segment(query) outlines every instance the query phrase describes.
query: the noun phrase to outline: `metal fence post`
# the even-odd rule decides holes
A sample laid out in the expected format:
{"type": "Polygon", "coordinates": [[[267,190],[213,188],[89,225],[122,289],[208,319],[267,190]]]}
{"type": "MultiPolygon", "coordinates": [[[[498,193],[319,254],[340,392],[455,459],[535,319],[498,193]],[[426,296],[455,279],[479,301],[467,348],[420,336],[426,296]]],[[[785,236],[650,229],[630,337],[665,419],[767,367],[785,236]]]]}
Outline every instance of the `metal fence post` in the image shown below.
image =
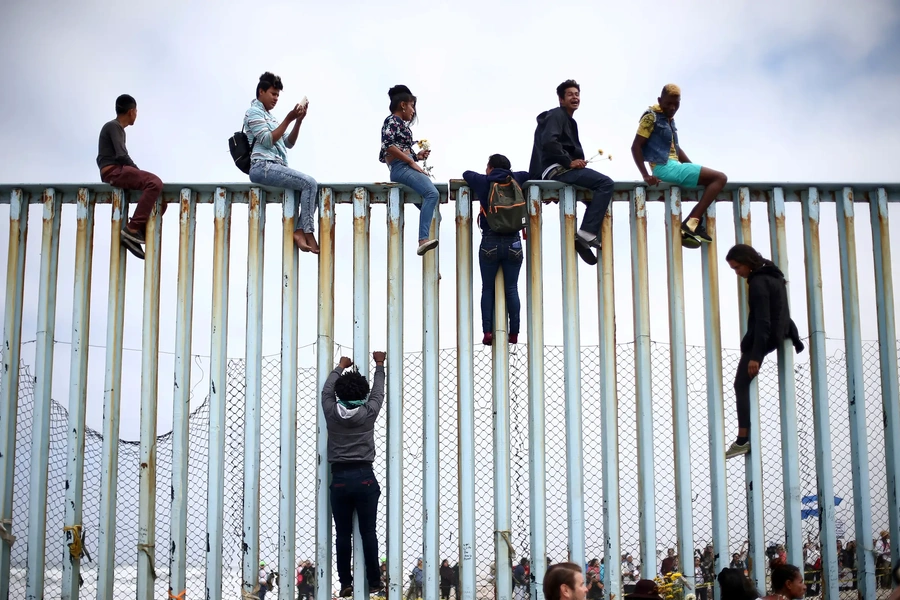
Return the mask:
{"type": "MultiPolygon", "coordinates": [[[[635,355],[635,382],[637,439],[638,501],[641,507],[639,514],[640,560],[644,572],[657,573],[656,554],[655,483],[652,382],[651,345],[648,256],[647,251],[647,222],[646,187],[640,186],[634,189],[630,210],[632,286],[635,355]]],[[[611,559],[606,567],[607,573],[618,560],[611,559]]]]}
{"type": "Polygon", "coordinates": [[[460,565],[458,586],[463,600],[475,600],[475,578],[476,535],[475,518],[475,420],[474,397],[473,270],[472,207],[471,189],[464,186],[457,189],[456,206],[456,261],[457,311],[457,373],[459,457],[458,471],[459,485],[459,545],[460,565]]]}
{"type": "Polygon", "coordinates": [[[578,282],[577,258],[574,247],[576,231],[576,196],[573,186],[566,186],[560,193],[560,224],[563,300],[564,377],[566,420],[566,445],[569,554],[569,560],[577,564],[582,564],[585,558],[583,467],[580,457],[583,451],[582,434],[582,413],[580,372],[581,368],[580,352],[578,282]]]}
{"type": "Polygon", "coordinates": [[[403,252],[404,210],[402,193],[399,187],[392,187],[388,193],[387,218],[389,234],[388,238],[387,261],[388,276],[387,295],[387,410],[388,463],[387,468],[387,502],[388,600],[401,600],[404,580],[403,573],[403,481],[404,365],[403,342],[404,267],[403,252]]]}
{"type": "Polygon", "coordinates": [[[67,440],[66,492],[64,538],[69,550],[68,560],[63,559],[63,577],[61,595],[63,599],[78,599],[80,589],[80,572],[83,506],[85,426],[89,345],[91,287],[94,215],[92,192],[85,188],[79,188],[77,198],[75,267],[73,299],[72,338],[71,353],[67,440]]]}
{"type": "MultiPolygon", "coordinates": [[[[601,416],[601,443],[603,499],[604,557],[621,557],[619,478],[619,458],[617,372],[614,271],[613,248],[612,212],[611,207],[603,219],[600,233],[602,242],[597,271],[598,279],[598,312],[600,348],[601,416]]],[[[604,584],[609,598],[621,598],[621,583],[620,562],[611,558],[607,562],[604,574],[604,584]]]]}
{"type": "Polygon", "coordinates": [[[207,550],[206,595],[211,598],[221,598],[223,585],[224,513],[224,475],[227,389],[227,341],[231,213],[231,200],[229,192],[223,188],[217,188],[214,197],[215,227],[214,234],[212,308],[211,315],[210,371],[209,464],[207,500],[207,550]]]}
{"type": "Polygon", "coordinates": [[[495,298],[493,319],[492,368],[493,438],[493,488],[494,510],[494,545],[497,600],[512,600],[512,561],[514,554],[511,541],[510,430],[508,329],[508,317],[505,293],[505,284],[502,270],[498,270],[494,283],[494,294],[495,298]]]}
{"type": "MultiPolygon", "coordinates": [[[[866,540],[873,539],[872,523],[869,461],[867,439],[865,391],[860,322],[853,197],[853,190],[846,186],[836,200],[836,211],[840,257],[843,317],[846,357],[846,367],[854,504],[855,530],[857,539],[866,540]]],[[[874,556],[861,545],[857,547],[858,583],[860,597],[869,600],[874,600],[876,593],[874,556]]]]}
{"type": "Polygon", "coordinates": [[[146,243],[144,269],[142,342],[140,466],[140,495],[139,502],[137,595],[139,600],[150,600],[155,596],[156,562],[155,536],[156,532],[156,458],[159,352],[159,321],[161,246],[161,206],[164,200],[161,194],[151,213],[145,230],[146,243]]]}
{"type": "MultiPolygon", "coordinates": [[[[435,249],[425,254],[422,261],[423,303],[423,464],[423,578],[424,600],[438,600],[439,590],[437,576],[440,564],[439,553],[439,400],[439,250],[435,249]]],[[[435,210],[431,226],[435,239],[439,238],[439,203],[435,210]]]]}
{"type": "Polygon", "coordinates": [[[895,541],[891,545],[891,564],[897,564],[900,559],[900,387],[898,383],[898,364],[896,323],[894,305],[888,202],[887,191],[880,187],[869,199],[869,205],[873,245],[876,297],[880,299],[876,304],[878,328],[880,370],[884,424],[885,455],[890,539],[895,541]]]}
{"type": "Polygon", "coordinates": [[[832,461],[826,354],[826,342],[819,237],[819,192],[814,186],[802,194],[803,233],[805,253],[805,264],[810,345],[810,371],[812,392],[818,503],[823,573],[822,578],[822,590],[826,598],[838,598],[834,497],[832,469],[832,461]]]}
{"type": "MultiPolygon", "coordinates": [[[[799,459],[798,428],[794,371],[794,350],[791,340],[787,339],[778,350],[779,398],[781,424],[782,470],[785,519],[786,548],[789,561],[803,571],[804,566],[801,515],[801,488],[799,470],[799,459]]],[[[789,292],[789,275],[785,220],[784,192],[782,188],[774,188],[768,207],[770,240],[772,261],[785,273],[786,283],[789,292]]],[[[790,293],[787,299],[790,305],[790,293]]]]}
{"type": "Polygon", "coordinates": [[[3,339],[0,349],[0,534],[0,598],[9,598],[9,585],[11,573],[11,549],[14,541],[13,514],[13,489],[15,485],[15,459],[17,414],[18,410],[21,340],[28,215],[28,199],[20,188],[10,192],[9,235],[3,339]]]}
{"type": "MultiPolygon", "coordinates": [[[[320,244],[318,283],[319,298],[318,307],[318,332],[316,349],[317,363],[317,420],[316,539],[316,600],[332,600],[332,526],[330,504],[330,468],[327,455],[327,427],[324,417],[321,394],[326,380],[334,367],[334,243],[335,216],[333,192],[331,188],[319,188],[320,244]]],[[[296,290],[295,286],[292,300],[294,305],[290,328],[290,332],[293,337],[292,348],[296,348],[296,290]]],[[[296,376],[292,376],[293,396],[287,399],[283,382],[283,403],[293,402],[296,395],[296,376]]],[[[296,357],[293,368],[296,373],[296,357]]],[[[295,477],[292,472],[287,477],[295,477]]],[[[285,237],[288,228],[285,224],[285,237]]]]}
{"type": "Polygon", "coordinates": [[[527,281],[527,325],[528,341],[527,346],[529,421],[529,479],[531,562],[532,584],[531,600],[543,600],[543,580],[546,570],[547,543],[546,520],[546,482],[544,348],[542,241],[542,206],[541,189],[537,184],[528,187],[528,208],[529,212],[526,267],[527,281]]]}
{"type": "Polygon", "coordinates": [[[29,486],[26,600],[40,600],[44,592],[46,541],[46,510],[47,506],[51,399],[55,330],[61,198],[51,187],[43,193],[43,215],[39,294],[36,335],[34,409],[29,486]]]}
{"type": "MultiPolygon", "coordinates": [[[[684,306],[683,258],[681,242],[681,196],[679,187],[672,187],[667,194],[666,219],[667,266],[669,298],[670,361],[673,411],[676,515],[676,526],[679,550],[677,554],[685,560],[694,553],[691,481],[690,442],[687,383],[687,369],[684,306]]],[[[689,568],[683,568],[683,577],[691,588],[694,583],[694,570],[689,568]]]]}
{"type": "MultiPolygon", "coordinates": [[[[250,188],[248,214],[247,302],[246,309],[246,346],[244,416],[243,520],[242,527],[242,592],[252,593],[258,585],[260,513],[262,375],[262,347],[264,276],[264,249],[266,216],[265,193],[258,188],[250,188]]],[[[287,581],[294,581],[290,576],[287,581]]]]}
{"type": "MultiPolygon", "coordinates": [[[[719,283],[719,265],[716,229],[716,205],[714,201],[706,211],[706,230],[714,241],[701,247],[701,260],[703,275],[704,334],[707,390],[708,429],[712,515],[712,537],[715,561],[714,570],[716,574],[729,565],[728,556],[729,545],[727,483],[725,456],[724,390],[723,379],[719,283]]],[[[715,600],[722,600],[720,587],[713,584],[713,593],[715,600]]],[[[682,568],[686,570],[692,566],[686,563],[682,568]]],[[[698,586],[705,582],[695,582],[698,586]]]]}
{"type": "MultiPolygon", "coordinates": [[[[760,423],[758,396],[758,382],[755,378],[750,385],[750,452],[745,455],[745,474],[749,536],[748,563],[750,576],[756,584],[758,589],[765,589],[765,559],[763,513],[762,507],[763,499],[760,423]]],[[[734,194],[733,205],[734,209],[735,243],[752,245],[751,232],[750,190],[746,187],[740,187],[734,194]]],[[[748,296],[748,286],[741,278],[737,278],[739,306],[740,332],[742,338],[747,330],[747,321],[749,313],[748,296]]]]}
{"type": "Polygon", "coordinates": [[[191,358],[193,322],[193,294],[196,220],[196,206],[192,192],[188,187],[180,191],[179,206],[179,243],[176,320],[175,327],[175,359],[173,401],[172,470],[171,512],[172,518],[170,537],[171,543],[169,592],[176,596],[186,589],[188,517],[190,430],[189,426],[191,389],[191,358]]]}
{"type": "Polygon", "coordinates": [[[127,222],[128,208],[126,196],[121,189],[113,189],[112,196],[111,229],[105,372],[104,389],[103,447],[101,463],[100,503],[97,599],[113,598],[115,573],[118,467],[118,449],[120,413],[123,336],[124,321],[126,265],[129,253],[121,243],[120,234],[123,219],[127,222]]]}

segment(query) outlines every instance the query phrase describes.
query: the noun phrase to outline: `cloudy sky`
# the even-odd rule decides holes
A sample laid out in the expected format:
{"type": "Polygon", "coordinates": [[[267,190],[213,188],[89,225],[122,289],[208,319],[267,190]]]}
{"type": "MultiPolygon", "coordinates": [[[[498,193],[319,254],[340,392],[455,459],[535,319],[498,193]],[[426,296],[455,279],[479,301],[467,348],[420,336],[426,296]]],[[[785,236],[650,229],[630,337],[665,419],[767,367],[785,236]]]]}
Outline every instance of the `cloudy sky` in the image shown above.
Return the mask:
{"type": "MultiPolygon", "coordinates": [[[[322,183],[384,181],[389,174],[377,160],[380,124],[387,113],[387,88],[403,82],[418,95],[420,120],[413,133],[431,140],[436,179],[444,182],[470,168],[481,170],[489,153],[504,152],[518,169],[527,167],[536,114],[555,105],[555,85],[571,77],[582,85],[582,107],[576,115],[585,148],[603,148],[615,156],[603,169],[618,182],[639,178],[628,151],[640,115],[667,82],[679,83],[684,93],[678,121],[682,145],[694,161],[725,171],[732,182],[886,182],[900,179],[895,153],[900,141],[900,119],[895,105],[900,89],[900,5],[891,0],[850,3],[832,0],[695,2],[657,4],[590,2],[430,2],[387,5],[371,2],[49,2],[5,2],[0,9],[0,66],[5,92],[0,99],[0,142],[8,149],[0,167],[0,183],[98,182],[95,160],[99,127],[114,116],[114,97],[128,92],[139,100],[139,119],[128,131],[128,148],[135,162],[170,183],[247,181],[230,161],[225,139],[240,126],[260,73],[269,69],[283,77],[285,88],[277,117],[306,94],[311,106],[290,162],[322,183]]],[[[97,208],[91,337],[89,426],[101,427],[109,209],[97,208]]],[[[159,431],[170,429],[175,296],[177,223],[170,215],[164,225],[159,431]]],[[[232,237],[229,356],[243,357],[245,317],[246,209],[235,206],[232,237]]],[[[208,356],[212,212],[199,210],[193,352],[208,356]]],[[[278,354],[280,346],[278,207],[268,210],[264,353],[278,354]]],[[[614,208],[618,342],[628,342],[632,329],[627,206],[614,208]]],[[[650,250],[654,340],[668,339],[661,206],[650,210],[650,250]]],[[[833,207],[824,207],[822,217],[824,276],[829,337],[843,337],[833,207]]],[[[385,345],[384,208],[372,210],[372,348],[385,345]]],[[[452,208],[443,207],[441,347],[455,346],[455,288],[452,208]]],[[[549,307],[560,306],[557,208],[551,205],[545,216],[547,343],[562,343],[558,317],[549,307]]],[[[70,341],[75,211],[67,208],[63,226],[56,339],[70,341]]],[[[858,223],[863,339],[876,338],[868,213],[861,206],[858,223]]],[[[411,251],[415,228],[408,225],[406,347],[421,348],[420,262],[411,251]]],[[[788,208],[793,306],[802,335],[807,331],[798,205],[788,208]]],[[[38,208],[32,207],[23,340],[34,340],[40,242],[38,208]]],[[[336,340],[352,344],[351,263],[347,252],[338,260],[336,340]]],[[[301,347],[315,341],[315,261],[306,254],[301,258],[301,347]]],[[[703,343],[698,252],[686,256],[688,343],[703,343]]],[[[580,267],[582,344],[597,343],[596,274],[580,267]]],[[[140,348],[140,265],[129,258],[126,348],[140,348]]],[[[738,344],[734,276],[722,265],[723,334],[726,347],[738,344]]],[[[70,346],[57,345],[54,397],[65,404],[70,346]]],[[[720,257],[733,240],[730,206],[720,206],[720,257]]],[[[768,256],[765,206],[754,207],[754,238],[768,256]]],[[[338,210],[338,248],[350,248],[349,208],[338,210]]],[[[126,370],[137,374],[139,353],[126,351],[126,370]]],[[[137,419],[123,423],[123,437],[137,439],[137,419]]],[[[23,350],[23,359],[33,364],[33,343],[23,350]]],[[[0,248],[8,244],[8,230],[0,227],[0,248]]],[[[201,375],[194,373],[199,396],[205,396],[201,375]]],[[[314,364],[309,349],[301,353],[302,364],[314,364]]],[[[129,399],[136,405],[137,376],[129,399]]],[[[8,207],[0,205],[0,218],[8,219],[8,207]]]]}

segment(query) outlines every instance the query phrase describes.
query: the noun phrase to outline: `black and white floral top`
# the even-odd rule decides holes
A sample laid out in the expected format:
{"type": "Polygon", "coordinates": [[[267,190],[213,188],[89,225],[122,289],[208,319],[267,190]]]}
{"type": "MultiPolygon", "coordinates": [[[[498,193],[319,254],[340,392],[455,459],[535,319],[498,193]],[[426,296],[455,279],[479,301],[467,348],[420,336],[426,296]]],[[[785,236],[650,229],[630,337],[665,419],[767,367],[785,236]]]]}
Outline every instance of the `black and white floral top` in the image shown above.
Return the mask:
{"type": "Polygon", "coordinates": [[[403,152],[412,156],[413,160],[418,160],[415,153],[412,148],[414,142],[411,131],[407,123],[397,116],[393,115],[389,115],[384,121],[381,134],[381,148],[379,156],[379,161],[386,164],[387,150],[390,146],[395,146],[403,152]]]}

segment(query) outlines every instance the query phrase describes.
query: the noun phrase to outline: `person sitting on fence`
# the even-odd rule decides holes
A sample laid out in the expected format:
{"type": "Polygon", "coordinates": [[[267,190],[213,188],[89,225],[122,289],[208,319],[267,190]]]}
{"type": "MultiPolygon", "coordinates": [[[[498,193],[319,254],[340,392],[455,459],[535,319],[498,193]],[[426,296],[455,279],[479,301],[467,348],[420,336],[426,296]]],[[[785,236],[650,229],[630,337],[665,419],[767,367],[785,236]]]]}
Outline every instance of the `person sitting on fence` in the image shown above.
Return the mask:
{"type": "Polygon", "coordinates": [[[528,213],[521,187],[529,178],[529,172],[512,172],[510,160],[502,154],[490,155],[484,175],[473,171],[465,171],[463,176],[480,205],[478,220],[482,235],[478,258],[482,279],[481,309],[482,315],[483,345],[491,345],[493,340],[495,289],[495,279],[499,269],[503,272],[506,301],[509,323],[509,343],[516,344],[520,327],[521,304],[518,289],[518,279],[524,256],[520,231],[524,228],[528,213]]]}
{"type": "Polygon", "coordinates": [[[753,581],[738,569],[724,568],[719,574],[717,578],[720,588],[721,593],[720,597],[729,600],[758,600],[760,596],[753,581]]]}
{"type": "Polygon", "coordinates": [[[301,172],[288,168],[287,149],[293,148],[298,138],[299,130],[308,110],[308,102],[305,98],[289,110],[284,120],[280,124],[271,112],[278,102],[283,86],[281,78],[266,71],[259,79],[256,89],[256,95],[245,115],[244,124],[249,142],[252,144],[251,163],[249,174],[251,182],[294,191],[298,214],[293,236],[295,245],[303,252],[320,253],[314,232],[314,226],[318,201],[318,188],[316,180],[301,172]],[[288,134],[288,127],[293,120],[294,125],[288,134]]]}
{"type": "MultiPolygon", "coordinates": [[[[133,215],[120,232],[120,240],[127,250],[139,259],[144,259],[145,230],[150,214],[162,192],[163,185],[159,177],[152,173],[140,170],[130,157],[127,150],[125,128],[134,124],[137,117],[137,104],[135,99],[126,93],[118,97],[115,104],[116,118],[103,125],[99,134],[98,155],[96,160],[102,182],[124,190],[138,190],[142,192],[133,215]]],[[[167,205],[163,202],[160,206],[160,215],[164,214],[167,205]]]]}
{"type": "Polygon", "coordinates": [[[416,154],[412,148],[415,143],[409,125],[417,121],[417,99],[406,85],[398,85],[391,88],[388,93],[390,99],[389,110],[391,114],[384,120],[381,133],[381,147],[378,161],[387,164],[390,171],[390,180],[407,186],[422,197],[419,220],[417,254],[421,256],[438,246],[438,239],[429,239],[432,221],[439,202],[439,194],[429,175],[417,161],[428,159],[431,150],[426,147],[416,154]]]}
{"type": "Polygon", "coordinates": [[[726,459],[749,453],[750,405],[750,385],[758,373],[765,356],[780,347],[785,339],[790,339],[799,354],[804,348],[795,323],[791,320],[785,276],[774,263],[762,257],[755,249],[748,245],[738,244],[731,248],[725,259],[737,275],[747,279],[749,288],[748,299],[749,308],[747,331],[740,343],[741,356],[737,369],[734,385],[736,396],[738,423],[738,438],[726,451],[726,459]]]}
{"type": "Polygon", "coordinates": [[[589,168],[580,142],[577,125],[573,115],[580,105],[580,85],[573,80],[567,80],[557,87],[559,106],[538,115],[530,167],[530,177],[535,180],[552,180],[589,189],[593,196],[586,209],[581,226],[575,235],[575,248],[581,258],[589,265],[595,265],[598,261],[591,248],[599,248],[601,227],[614,191],[614,182],[609,177],[589,168]]]}
{"type": "Polygon", "coordinates": [[[771,594],[762,598],[762,600],[800,600],[806,596],[806,584],[799,568],[790,564],[782,564],[774,567],[771,572],[771,594]]]}
{"type": "Polygon", "coordinates": [[[547,569],[543,581],[543,592],[545,600],[585,600],[587,591],[585,579],[581,567],[577,564],[568,562],[554,564],[547,569]]]}
{"type": "Polygon", "coordinates": [[[681,226],[684,246],[696,248],[703,242],[710,243],[712,239],[701,222],[707,210],[728,181],[724,173],[692,163],[679,144],[674,117],[680,106],[681,94],[680,88],[674,84],[667,84],[663,89],[656,105],[650,107],[643,114],[631,149],[633,158],[645,182],[652,186],[665,182],[687,187],[706,186],[702,196],[681,226]],[[644,161],[650,162],[652,174],[648,174],[644,161]]]}
{"type": "Polygon", "coordinates": [[[365,562],[369,593],[377,593],[383,589],[379,565],[378,542],[376,535],[377,508],[381,490],[372,468],[375,456],[374,425],[384,402],[385,352],[377,351],[372,354],[376,367],[371,391],[365,376],[356,370],[343,372],[354,364],[349,357],[341,357],[337,367],[329,374],[322,391],[322,405],[328,432],[328,459],[331,469],[331,505],[335,525],[337,570],[341,586],[340,597],[350,597],[353,592],[351,566],[353,527],[353,513],[357,514],[365,562]]]}

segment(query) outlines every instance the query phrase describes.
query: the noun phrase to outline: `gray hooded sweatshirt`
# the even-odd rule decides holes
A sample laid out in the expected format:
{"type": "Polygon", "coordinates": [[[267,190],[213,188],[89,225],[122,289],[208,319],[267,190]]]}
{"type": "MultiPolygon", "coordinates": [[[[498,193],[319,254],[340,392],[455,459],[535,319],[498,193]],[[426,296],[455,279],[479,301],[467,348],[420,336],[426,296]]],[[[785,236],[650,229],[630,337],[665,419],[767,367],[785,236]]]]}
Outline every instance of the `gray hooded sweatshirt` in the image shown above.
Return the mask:
{"type": "Polygon", "coordinates": [[[342,373],[342,369],[337,366],[329,375],[322,391],[322,404],[328,432],[328,447],[327,451],[329,463],[364,462],[373,463],[375,457],[374,426],[384,400],[385,371],[383,366],[377,366],[369,395],[365,404],[359,407],[349,409],[338,402],[334,392],[335,383],[342,373]]]}

